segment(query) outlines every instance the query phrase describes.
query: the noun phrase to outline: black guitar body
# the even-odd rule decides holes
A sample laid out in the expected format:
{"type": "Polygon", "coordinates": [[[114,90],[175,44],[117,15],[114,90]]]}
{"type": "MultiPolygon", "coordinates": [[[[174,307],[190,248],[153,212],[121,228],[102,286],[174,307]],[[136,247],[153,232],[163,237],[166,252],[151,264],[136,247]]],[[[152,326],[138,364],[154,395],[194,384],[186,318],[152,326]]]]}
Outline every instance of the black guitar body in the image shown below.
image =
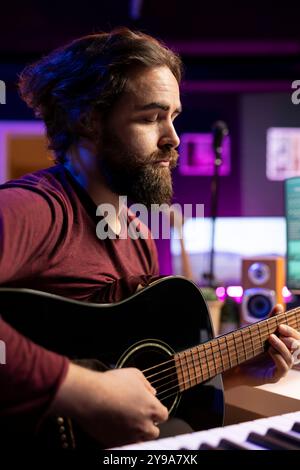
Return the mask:
{"type": "MultiPolygon", "coordinates": [[[[109,367],[118,367],[135,366],[144,371],[154,365],[172,360],[172,354],[192,347],[207,341],[213,337],[211,322],[207,307],[201,293],[194,283],[180,277],[167,277],[138,292],[128,299],[119,303],[99,305],[74,301],[50,294],[23,289],[0,288],[0,304],[4,319],[18,330],[38,344],[48,349],[65,355],[72,359],[97,359],[109,367]]],[[[222,425],[224,408],[222,378],[218,375],[212,379],[175,396],[170,392],[171,396],[162,401],[169,409],[171,414],[186,421],[195,431],[222,425]]]]}

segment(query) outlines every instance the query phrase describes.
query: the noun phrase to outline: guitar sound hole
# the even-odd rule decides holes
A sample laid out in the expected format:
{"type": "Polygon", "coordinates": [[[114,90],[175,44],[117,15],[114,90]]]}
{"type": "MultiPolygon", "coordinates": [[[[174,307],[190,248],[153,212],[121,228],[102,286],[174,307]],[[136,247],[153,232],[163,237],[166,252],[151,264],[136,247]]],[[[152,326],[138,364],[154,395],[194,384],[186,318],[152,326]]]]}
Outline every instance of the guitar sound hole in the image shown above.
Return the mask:
{"type": "Polygon", "coordinates": [[[145,344],[138,347],[133,347],[127,356],[124,363],[123,362],[122,367],[135,367],[142,371],[151,384],[156,390],[158,399],[168,408],[169,412],[173,410],[175,402],[177,401],[178,383],[174,360],[172,356],[170,355],[158,345],[145,345],[145,344]]]}

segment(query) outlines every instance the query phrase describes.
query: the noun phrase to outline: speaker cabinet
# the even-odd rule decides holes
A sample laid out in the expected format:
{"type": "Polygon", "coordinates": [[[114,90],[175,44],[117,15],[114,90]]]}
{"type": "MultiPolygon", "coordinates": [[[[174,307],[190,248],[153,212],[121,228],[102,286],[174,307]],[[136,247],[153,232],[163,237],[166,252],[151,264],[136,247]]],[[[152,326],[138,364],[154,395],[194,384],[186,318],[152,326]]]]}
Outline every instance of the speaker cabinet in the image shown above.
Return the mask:
{"type": "Polygon", "coordinates": [[[285,259],[282,257],[257,257],[255,258],[244,258],[242,261],[242,284],[244,291],[242,303],[242,323],[245,324],[253,323],[266,318],[274,306],[278,303],[283,304],[284,300],[282,294],[282,290],[285,284],[285,259]]]}

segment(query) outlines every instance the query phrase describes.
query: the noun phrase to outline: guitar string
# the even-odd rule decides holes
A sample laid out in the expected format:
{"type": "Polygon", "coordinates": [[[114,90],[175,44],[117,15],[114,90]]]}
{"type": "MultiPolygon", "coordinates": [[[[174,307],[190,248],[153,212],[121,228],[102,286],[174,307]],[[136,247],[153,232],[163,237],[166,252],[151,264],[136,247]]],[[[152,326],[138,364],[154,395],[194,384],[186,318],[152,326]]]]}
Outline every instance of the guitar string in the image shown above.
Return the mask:
{"type": "MultiPolygon", "coordinates": [[[[175,366],[162,370],[157,373],[147,377],[148,381],[152,377],[154,377],[168,371],[174,370],[173,373],[155,380],[150,380],[150,382],[154,387],[157,382],[163,381],[168,377],[175,375],[177,380],[177,371],[180,366],[188,371],[187,365],[191,365],[192,363],[194,370],[197,366],[201,369],[201,374],[203,377],[208,373],[208,377],[204,379],[206,380],[209,378],[209,369],[211,364],[218,375],[217,367],[216,361],[220,361],[220,366],[225,369],[228,366],[233,367],[239,363],[233,365],[234,360],[243,355],[245,356],[244,362],[259,354],[256,352],[264,352],[264,346],[259,342],[255,342],[252,338],[245,340],[243,337],[240,345],[233,341],[233,347],[221,349],[219,349],[219,345],[211,345],[207,347],[204,351],[199,351],[194,359],[191,352],[184,364],[179,364],[179,366],[175,366]],[[228,357],[228,361],[225,357],[221,356],[224,351],[228,357]],[[242,344],[242,348],[239,355],[237,349],[242,344]],[[205,359],[206,364],[201,364],[201,359],[205,359]],[[230,361],[229,354],[233,355],[233,359],[230,361]],[[249,352],[251,353],[251,357],[247,358],[249,352]],[[208,371],[203,371],[204,367],[206,367],[208,371]],[[216,346],[217,350],[213,347],[216,346]]],[[[195,380],[198,376],[187,373],[189,374],[189,381],[195,380]]],[[[167,386],[166,385],[173,382],[164,382],[163,386],[167,386]]],[[[162,387],[156,385],[157,390],[162,387]]],[[[171,361],[167,361],[174,363],[174,359],[171,361]]]]}
{"type": "Polygon", "coordinates": [[[186,361],[185,364],[178,364],[180,365],[167,369],[171,371],[173,368],[173,372],[165,376],[153,381],[149,382],[158,390],[176,381],[181,385],[178,381],[178,375],[177,370],[181,368],[183,377],[184,379],[184,371],[187,371],[188,376],[188,380],[183,383],[191,382],[202,376],[202,381],[207,380],[220,373],[255,357],[264,352],[264,346],[258,343],[257,348],[250,347],[252,348],[243,350],[239,355],[237,350],[235,349],[231,351],[231,357],[227,352],[228,359],[222,356],[219,351],[213,351],[211,347],[209,353],[210,358],[208,360],[208,354],[204,354],[205,363],[201,363],[199,355],[194,359],[186,361]],[[189,373],[188,365],[192,365],[195,372],[197,367],[199,367],[200,375],[189,373]],[[172,377],[173,375],[174,379],[168,382],[165,382],[165,378],[172,377]],[[246,357],[239,363],[238,359],[243,355],[246,357]],[[247,353],[251,352],[251,357],[247,357],[247,353]],[[210,369],[214,369],[213,375],[210,373],[210,369]],[[160,387],[157,382],[164,382],[160,387]],[[220,361],[217,366],[216,361],[220,361]],[[218,356],[214,353],[219,353],[219,356],[218,356]],[[237,364],[233,364],[235,360],[237,364]]]}
{"type": "MultiPolygon", "coordinates": [[[[204,350],[207,346],[205,353],[215,345],[220,349],[220,345],[225,345],[225,349],[230,351],[230,346],[228,349],[228,345],[233,347],[231,350],[236,350],[237,344],[237,340],[242,340],[241,344],[244,350],[245,342],[253,344],[257,343],[257,339],[259,336],[259,344],[261,341],[261,336],[266,334],[266,341],[271,333],[270,329],[264,326],[264,331],[260,328],[259,335],[257,334],[255,338],[247,333],[244,335],[237,336],[235,331],[224,336],[210,340],[209,342],[203,343],[199,345],[182,352],[180,353],[188,353],[198,348],[202,348],[204,350]],[[229,339],[228,336],[232,336],[234,338],[229,339]],[[248,338],[245,337],[248,336],[248,338]]],[[[147,372],[152,371],[156,369],[165,365],[173,363],[174,359],[169,360],[143,370],[142,372],[146,375],[147,372]]],[[[288,325],[298,328],[298,322],[296,319],[296,325],[293,320],[288,325]]],[[[154,377],[156,374],[153,374],[147,377],[149,378],[154,377]]],[[[157,372],[160,374],[164,371],[161,370],[157,372]]],[[[277,330],[275,328],[274,332],[277,330]]]]}
{"type": "MultiPolygon", "coordinates": [[[[180,382],[178,380],[177,372],[174,380],[165,384],[164,385],[164,386],[172,383],[177,382],[176,385],[175,385],[164,390],[162,390],[155,396],[160,397],[160,400],[164,400],[176,394],[180,391],[180,386],[184,386],[186,384],[191,384],[193,380],[196,380],[196,383],[191,386],[197,385],[197,380],[198,378],[202,378],[202,382],[208,380],[221,373],[221,371],[217,372],[217,366],[214,365],[215,371],[211,376],[207,369],[206,375],[207,373],[207,377],[205,377],[205,373],[202,371],[198,374],[188,378],[187,379],[180,382]],[[167,396],[161,397],[164,394],[172,390],[173,390],[173,392],[167,396]]],[[[234,367],[239,364],[238,363],[233,366],[230,360],[225,367],[229,365],[229,368],[234,367]]],[[[163,388],[163,386],[159,387],[155,389],[158,390],[158,388],[163,388]]],[[[261,348],[260,347],[262,353],[263,351],[262,346],[261,348]]],[[[236,361],[238,357],[239,356],[236,356],[236,361]]]]}
{"type": "MultiPolygon", "coordinates": [[[[285,313],[277,315],[271,318],[263,325],[264,320],[253,325],[244,328],[240,330],[235,330],[229,333],[224,336],[219,336],[218,338],[214,338],[207,342],[197,346],[200,347],[211,342],[218,341],[225,339],[229,336],[236,336],[240,334],[242,338],[242,331],[246,331],[245,336],[249,334],[247,330],[251,330],[254,326],[258,328],[258,335],[256,332],[256,337],[260,337],[265,332],[262,332],[261,328],[267,328],[267,335],[272,334],[269,331],[268,324],[274,320],[276,324],[272,327],[276,326],[274,332],[276,331],[279,325],[287,323],[288,317],[294,317],[294,312],[300,313],[300,308],[296,308],[285,313]],[[283,319],[283,321],[279,320],[283,319]]],[[[144,373],[162,366],[172,362],[172,359],[171,359],[147,368],[142,371],[144,373]]],[[[296,321],[296,327],[298,328],[298,318],[292,318],[292,322],[296,321]]],[[[185,351],[187,352],[194,348],[191,348],[185,351]]],[[[227,341],[233,341],[232,339],[227,341]]],[[[251,333],[249,335],[251,338],[251,333]]],[[[300,323],[300,316],[299,321],[300,323]]]]}
{"type": "MultiPolygon", "coordinates": [[[[178,375],[176,371],[168,376],[169,377],[173,376],[175,378],[168,382],[164,383],[160,386],[154,386],[158,392],[156,396],[158,397],[163,394],[175,388],[178,388],[183,385],[188,384],[192,384],[192,382],[200,378],[202,379],[202,382],[210,379],[222,372],[224,372],[229,365],[229,369],[238,365],[239,365],[238,358],[240,357],[236,354],[232,356],[232,361],[223,361],[223,364],[215,365],[215,360],[210,360],[206,371],[199,370],[199,374],[195,374],[189,377],[185,381],[185,377],[183,375],[183,381],[178,381],[178,375]],[[176,383],[174,386],[161,390],[163,388],[167,385],[172,385],[175,381],[176,383]],[[210,370],[213,368],[216,370],[211,374],[209,370],[210,370]],[[218,367],[221,367],[223,370],[218,371],[218,367]],[[233,361],[237,361],[237,363],[233,365],[233,361]]],[[[255,351],[263,352],[263,348],[262,346],[255,351]]],[[[249,360],[256,356],[252,356],[249,360]]],[[[151,385],[154,383],[150,381],[151,385]]],[[[197,383],[193,384],[197,385],[197,383]]]]}
{"type": "MultiPolygon", "coordinates": [[[[164,400],[180,392],[180,388],[179,387],[186,384],[191,383],[191,381],[197,379],[201,377],[203,378],[202,382],[210,379],[222,372],[217,372],[217,370],[215,366],[216,373],[210,375],[207,370],[208,377],[204,377],[204,374],[201,372],[200,374],[196,375],[191,379],[189,378],[180,382],[179,383],[177,373],[175,379],[171,382],[168,382],[166,385],[169,383],[172,383],[177,380],[177,384],[173,386],[159,392],[156,396],[161,398],[160,399],[160,400],[164,400]],[[162,397],[160,396],[172,390],[175,390],[170,394],[166,396],[162,397]]],[[[229,368],[239,365],[238,363],[233,366],[232,365],[232,364],[228,362],[229,368]]],[[[197,385],[197,383],[194,384],[197,385]]]]}
{"type": "MultiPolygon", "coordinates": [[[[205,359],[206,363],[212,359],[213,361],[217,360],[221,360],[222,363],[226,354],[229,358],[229,354],[245,355],[245,362],[258,354],[254,352],[261,348],[263,353],[264,349],[264,345],[262,345],[260,341],[253,340],[253,338],[247,339],[238,337],[237,340],[242,340],[238,342],[232,339],[233,345],[227,346],[225,341],[221,344],[213,344],[205,343],[206,347],[202,344],[193,348],[195,350],[194,353],[190,350],[177,353],[172,361],[167,361],[174,364],[174,359],[181,354],[184,355],[183,360],[185,361],[184,368],[188,369],[187,365],[192,365],[193,368],[199,366],[200,368],[206,365],[205,362],[200,364],[200,359],[205,359]],[[248,358],[246,357],[248,353],[253,353],[253,356],[248,358]],[[240,347],[240,351],[236,350],[240,347]],[[186,360],[187,356],[189,360],[186,360]]],[[[178,367],[174,366],[169,367],[149,376],[145,375],[148,380],[163,373],[173,370],[177,370],[178,367]]],[[[153,384],[170,376],[173,374],[169,374],[150,382],[153,384]]],[[[267,332],[266,342],[269,335],[267,332]]]]}
{"type": "MultiPolygon", "coordinates": [[[[280,324],[285,324],[289,318],[287,317],[294,317],[295,313],[300,313],[300,308],[296,308],[285,313],[276,315],[277,316],[271,317],[263,326],[262,323],[264,322],[257,322],[259,323],[244,328],[239,330],[235,330],[229,333],[224,336],[223,335],[217,338],[214,338],[208,342],[198,345],[199,348],[205,344],[210,343],[214,341],[219,341],[226,338],[226,337],[236,335],[240,333],[242,337],[242,331],[252,330],[254,326],[258,328],[259,333],[257,335],[258,337],[261,333],[261,328],[267,328],[267,333],[269,336],[269,330],[267,325],[274,320],[276,324],[272,327],[276,326],[275,332],[280,324]],[[284,321],[279,321],[282,317],[284,321]]],[[[143,370],[141,371],[144,373],[169,363],[173,362],[173,359],[168,360],[143,370]]],[[[298,323],[298,318],[292,318],[292,322],[296,321],[296,327],[299,328],[298,323]]],[[[185,351],[187,352],[194,348],[193,347],[185,351]]],[[[248,332],[244,335],[248,334],[248,332]]],[[[299,321],[300,323],[300,316],[299,321]]],[[[234,340],[229,340],[232,341],[234,340]]]]}

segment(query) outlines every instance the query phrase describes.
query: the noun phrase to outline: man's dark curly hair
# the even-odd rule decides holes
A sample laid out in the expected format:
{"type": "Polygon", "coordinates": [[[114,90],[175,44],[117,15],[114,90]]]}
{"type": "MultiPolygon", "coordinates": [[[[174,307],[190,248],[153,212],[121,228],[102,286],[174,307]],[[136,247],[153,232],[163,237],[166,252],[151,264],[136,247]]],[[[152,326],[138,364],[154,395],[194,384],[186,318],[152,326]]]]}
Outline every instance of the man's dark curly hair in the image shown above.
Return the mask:
{"type": "Polygon", "coordinates": [[[20,94],[29,107],[33,108],[36,115],[44,120],[50,145],[55,154],[56,162],[64,162],[67,149],[80,138],[82,129],[88,130],[92,128],[91,123],[95,111],[105,115],[114,103],[123,92],[129,72],[136,65],[148,67],[167,66],[180,84],[182,73],[182,63],[179,57],[164,45],[151,36],[122,27],[114,30],[109,33],[98,33],[82,37],[54,51],[34,64],[27,66],[20,75],[19,82],[19,88],[20,94]]]}

